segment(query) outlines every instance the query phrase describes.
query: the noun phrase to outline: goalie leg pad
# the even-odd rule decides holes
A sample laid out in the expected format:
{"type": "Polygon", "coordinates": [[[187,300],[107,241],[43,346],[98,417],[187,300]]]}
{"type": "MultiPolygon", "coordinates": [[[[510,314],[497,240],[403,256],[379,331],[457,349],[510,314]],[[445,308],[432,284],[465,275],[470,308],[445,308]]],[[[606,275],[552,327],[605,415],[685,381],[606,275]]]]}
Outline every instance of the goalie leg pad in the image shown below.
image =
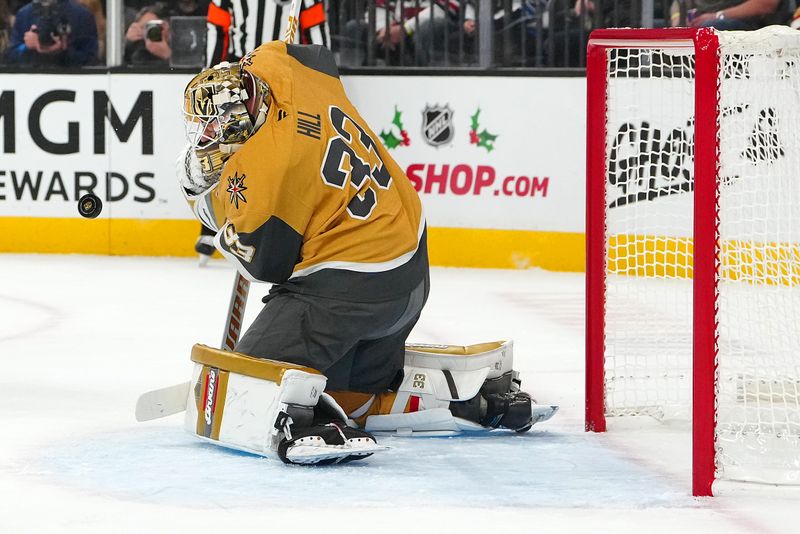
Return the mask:
{"type": "Polygon", "coordinates": [[[192,359],[195,363],[185,418],[185,427],[187,431],[219,445],[266,456],[277,454],[284,462],[306,464],[341,462],[361,458],[381,449],[370,435],[364,432],[356,436],[348,430],[335,431],[325,427],[334,419],[343,427],[342,411],[331,397],[323,393],[327,379],[316,370],[288,363],[254,358],[234,352],[225,352],[197,344],[192,351],[192,359]],[[325,410],[316,410],[323,395],[325,410]],[[315,436],[320,439],[312,440],[308,436],[315,436]],[[318,416],[324,417],[324,422],[319,421],[318,416]]]}
{"type": "Polygon", "coordinates": [[[453,404],[477,397],[491,370],[487,367],[470,370],[455,371],[415,367],[404,367],[404,380],[398,389],[389,414],[371,415],[366,419],[365,429],[370,432],[392,432],[402,434],[424,433],[426,435],[450,435],[465,431],[474,432],[488,430],[476,421],[455,417],[449,408],[453,404]]]}
{"type": "Polygon", "coordinates": [[[513,342],[509,340],[483,343],[465,346],[457,345],[405,344],[405,366],[456,371],[468,371],[489,368],[488,378],[496,378],[513,370],[513,342]]]}
{"type": "Polygon", "coordinates": [[[276,423],[281,413],[291,414],[292,421],[299,425],[310,424],[313,419],[313,411],[326,384],[325,376],[314,370],[282,362],[257,359],[235,353],[228,353],[196,344],[192,352],[192,358],[195,363],[185,417],[185,429],[189,432],[229,447],[264,455],[276,451],[281,435],[276,423]]]}
{"type": "Polygon", "coordinates": [[[422,433],[452,434],[467,431],[484,431],[496,428],[506,428],[521,432],[527,431],[535,423],[547,420],[557,411],[558,407],[537,405],[530,395],[521,391],[517,372],[513,370],[513,345],[511,341],[500,341],[467,346],[406,344],[404,378],[397,392],[389,414],[371,415],[366,420],[365,428],[369,431],[405,434],[422,433]]]}

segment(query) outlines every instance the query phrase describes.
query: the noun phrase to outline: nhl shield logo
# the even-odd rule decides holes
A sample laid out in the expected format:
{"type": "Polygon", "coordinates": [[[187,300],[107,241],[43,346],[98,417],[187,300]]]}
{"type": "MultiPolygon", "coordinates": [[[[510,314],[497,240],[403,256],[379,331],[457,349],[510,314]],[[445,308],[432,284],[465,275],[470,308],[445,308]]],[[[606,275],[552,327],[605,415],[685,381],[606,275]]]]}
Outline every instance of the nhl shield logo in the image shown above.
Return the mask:
{"type": "Polygon", "coordinates": [[[426,106],[423,111],[422,132],[424,139],[429,145],[437,147],[450,142],[454,136],[454,127],[452,122],[453,116],[453,112],[448,105],[444,106],[426,106]]]}

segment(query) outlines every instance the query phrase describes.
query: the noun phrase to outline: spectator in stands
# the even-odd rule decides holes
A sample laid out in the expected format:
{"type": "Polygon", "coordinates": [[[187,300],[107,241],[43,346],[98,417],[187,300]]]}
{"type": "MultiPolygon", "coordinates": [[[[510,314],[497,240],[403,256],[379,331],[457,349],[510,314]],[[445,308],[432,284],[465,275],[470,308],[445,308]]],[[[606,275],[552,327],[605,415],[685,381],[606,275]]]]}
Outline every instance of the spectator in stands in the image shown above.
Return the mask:
{"type": "MultiPolygon", "coordinates": [[[[563,1],[560,12],[556,0],[551,0],[553,9],[540,0],[514,0],[510,2],[494,0],[492,25],[494,60],[497,65],[518,67],[535,65],[536,59],[537,32],[541,32],[544,40],[550,35],[549,30],[559,28],[557,21],[564,19],[563,1]]],[[[465,44],[465,52],[472,55],[478,52],[476,39],[466,39],[465,44]]],[[[579,27],[574,22],[571,27],[579,27]]],[[[573,5],[569,3],[570,11],[573,5]]]]}
{"type": "Polygon", "coordinates": [[[412,64],[428,66],[444,64],[448,44],[445,40],[450,36],[456,36],[460,30],[467,36],[473,35],[476,28],[474,7],[467,1],[455,2],[448,0],[436,0],[402,3],[391,0],[376,0],[375,21],[375,33],[369,37],[368,11],[360,20],[351,20],[346,23],[340,61],[343,65],[354,66],[364,65],[368,56],[367,47],[373,47],[377,61],[392,65],[399,64],[412,64]],[[463,25],[458,24],[463,19],[463,25]]]}
{"type": "Polygon", "coordinates": [[[771,24],[785,24],[788,17],[788,13],[785,2],[781,0],[689,0],[687,6],[688,13],[687,22],[690,27],[711,27],[721,30],[755,30],[771,24]]]}
{"type": "Polygon", "coordinates": [[[211,0],[172,0],[169,4],[168,8],[169,12],[169,16],[197,16],[206,17],[208,12],[208,7],[211,0]]]}
{"type": "Polygon", "coordinates": [[[641,27],[641,2],[633,0],[550,0],[547,9],[548,20],[546,36],[544,40],[544,52],[547,56],[547,65],[555,67],[582,67],[586,43],[592,28],[641,27]]]}
{"type": "Polygon", "coordinates": [[[595,0],[576,0],[574,7],[575,16],[578,18],[584,13],[594,20],[596,28],[606,28],[639,27],[641,22],[641,16],[639,7],[639,3],[631,0],[604,0],[606,1],[598,0],[595,4],[595,0]],[[599,7],[599,21],[594,19],[595,14],[599,7]]]}
{"type": "Polygon", "coordinates": [[[13,25],[13,16],[6,0],[0,0],[0,59],[2,57],[8,47],[10,37],[11,29],[13,25]]]}
{"type": "Polygon", "coordinates": [[[471,3],[462,0],[458,3],[448,0],[434,0],[429,7],[422,10],[418,16],[406,21],[403,28],[413,38],[415,53],[423,65],[434,66],[440,66],[446,64],[446,53],[454,47],[446,40],[452,36],[457,36],[458,32],[463,30],[465,36],[473,36],[476,28],[474,8],[471,3]],[[462,17],[461,10],[463,10],[463,26],[459,29],[459,22],[462,17]]]}
{"type": "Polygon", "coordinates": [[[166,12],[161,4],[143,7],[137,15],[134,21],[128,28],[126,34],[125,52],[124,56],[126,64],[137,65],[168,65],[171,52],[169,37],[169,24],[166,19],[166,12]]]}
{"type": "Polygon", "coordinates": [[[101,64],[105,64],[105,39],[106,19],[103,6],[100,0],[79,0],[77,1],[91,12],[95,20],[98,38],[98,59],[101,64]]]}
{"type": "Polygon", "coordinates": [[[90,11],[73,0],[34,0],[19,9],[16,15],[9,46],[6,56],[8,63],[31,66],[47,66],[78,67],[94,64],[97,59],[98,44],[97,29],[94,18],[90,11]]]}
{"type": "MultiPolygon", "coordinates": [[[[404,58],[399,57],[405,51],[404,47],[392,46],[391,41],[386,42],[386,17],[390,17],[389,25],[396,33],[395,41],[399,44],[405,34],[399,27],[394,11],[387,12],[383,2],[379,2],[376,8],[376,18],[374,32],[370,38],[368,10],[346,23],[341,36],[341,41],[339,63],[345,66],[366,66],[369,55],[368,48],[372,48],[374,54],[379,64],[395,65],[413,63],[412,56],[408,55],[404,58]]],[[[414,11],[412,6],[405,14],[414,11]]],[[[392,32],[388,32],[391,40],[392,32]]]]}

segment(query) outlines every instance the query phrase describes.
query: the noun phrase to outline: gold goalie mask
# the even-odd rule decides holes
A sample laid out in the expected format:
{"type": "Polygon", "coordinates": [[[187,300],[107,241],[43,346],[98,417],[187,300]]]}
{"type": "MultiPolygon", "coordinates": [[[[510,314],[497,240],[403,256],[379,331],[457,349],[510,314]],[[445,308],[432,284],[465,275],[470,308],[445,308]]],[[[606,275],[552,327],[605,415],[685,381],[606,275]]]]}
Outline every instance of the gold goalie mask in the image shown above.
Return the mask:
{"type": "Polygon", "coordinates": [[[269,88],[267,84],[244,70],[237,64],[223,62],[200,73],[189,82],[184,92],[184,119],[188,141],[200,164],[205,179],[218,180],[226,160],[242,146],[264,122],[269,105],[269,88]]]}

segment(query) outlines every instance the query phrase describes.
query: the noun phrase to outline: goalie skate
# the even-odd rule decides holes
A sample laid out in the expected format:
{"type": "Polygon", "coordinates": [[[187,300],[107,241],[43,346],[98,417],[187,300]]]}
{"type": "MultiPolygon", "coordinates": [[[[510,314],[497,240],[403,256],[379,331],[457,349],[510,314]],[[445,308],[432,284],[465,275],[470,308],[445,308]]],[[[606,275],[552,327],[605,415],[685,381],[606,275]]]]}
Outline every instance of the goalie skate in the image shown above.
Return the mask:
{"type": "Polygon", "coordinates": [[[535,425],[534,424],[546,421],[553,417],[560,407],[556,405],[532,405],[531,410],[531,426],[535,425]]]}
{"type": "Polygon", "coordinates": [[[204,266],[208,263],[215,251],[214,242],[214,236],[210,235],[200,235],[195,244],[195,251],[197,252],[200,266],[204,266]]]}
{"type": "Polygon", "coordinates": [[[289,437],[284,438],[278,446],[278,456],[286,463],[305,465],[324,465],[345,463],[367,457],[379,451],[387,450],[388,447],[378,445],[375,440],[369,433],[348,427],[340,422],[333,422],[323,425],[317,425],[297,430],[289,437]]]}

